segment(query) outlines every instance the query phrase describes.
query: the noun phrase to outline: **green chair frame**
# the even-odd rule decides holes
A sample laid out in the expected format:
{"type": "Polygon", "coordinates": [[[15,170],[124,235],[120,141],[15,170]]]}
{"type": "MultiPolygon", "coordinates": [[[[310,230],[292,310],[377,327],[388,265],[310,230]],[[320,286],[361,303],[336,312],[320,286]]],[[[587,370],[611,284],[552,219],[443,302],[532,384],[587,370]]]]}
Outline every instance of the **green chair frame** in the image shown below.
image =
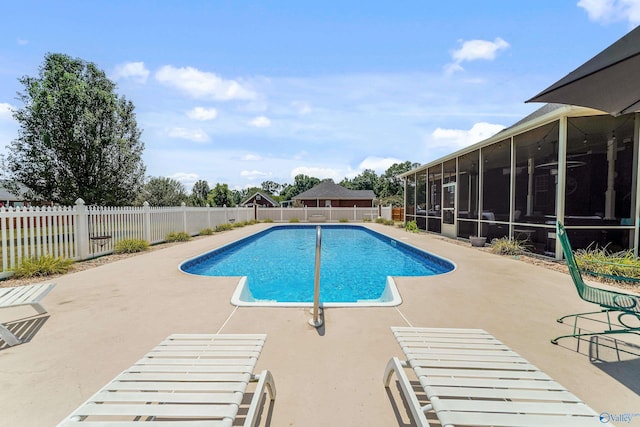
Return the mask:
{"type": "Polygon", "coordinates": [[[579,337],[618,334],[628,333],[640,335],[640,296],[631,294],[592,287],[586,284],[583,279],[575,259],[573,251],[564,226],[558,221],[556,225],[558,238],[565,256],[570,275],[581,299],[585,301],[599,305],[602,310],[568,315],[558,318],[556,322],[563,323],[566,318],[574,317],[573,333],[556,337],[550,341],[554,344],[558,344],[559,339],[570,337],[579,337]],[[577,322],[581,316],[606,313],[608,329],[600,332],[576,333],[578,331],[577,322]],[[630,316],[639,322],[638,326],[625,323],[625,316],[630,316]],[[614,329],[611,322],[611,314],[617,314],[618,326],[614,329]]]}

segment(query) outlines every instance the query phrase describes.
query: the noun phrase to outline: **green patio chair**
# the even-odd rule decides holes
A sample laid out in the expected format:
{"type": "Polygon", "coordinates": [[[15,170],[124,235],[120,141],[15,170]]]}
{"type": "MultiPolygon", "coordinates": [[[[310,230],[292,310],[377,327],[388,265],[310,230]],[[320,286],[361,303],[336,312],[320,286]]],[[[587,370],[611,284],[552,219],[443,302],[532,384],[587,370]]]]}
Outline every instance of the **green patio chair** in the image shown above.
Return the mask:
{"type": "Polygon", "coordinates": [[[564,323],[564,319],[574,317],[573,333],[557,337],[551,340],[552,344],[557,344],[559,339],[564,338],[629,333],[640,335],[640,296],[632,294],[591,287],[585,283],[576,262],[573,251],[564,227],[558,220],[557,225],[557,237],[560,241],[569,271],[580,298],[585,301],[599,305],[602,309],[597,311],[566,315],[556,320],[560,323],[564,323]],[[577,333],[577,322],[580,316],[606,313],[608,329],[600,332],[577,333]],[[617,314],[618,326],[614,329],[611,322],[611,314],[617,314]],[[637,322],[637,326],[624,321],[626,316],[631,316],[631,322],[637,322]]]}

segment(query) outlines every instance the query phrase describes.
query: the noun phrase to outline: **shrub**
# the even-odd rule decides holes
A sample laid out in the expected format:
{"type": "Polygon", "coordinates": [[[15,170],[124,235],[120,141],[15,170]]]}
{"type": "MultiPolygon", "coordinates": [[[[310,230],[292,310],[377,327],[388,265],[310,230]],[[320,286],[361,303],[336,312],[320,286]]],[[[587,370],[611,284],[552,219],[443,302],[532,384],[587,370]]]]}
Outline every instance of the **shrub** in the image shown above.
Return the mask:
{"type": "Polygon", "coordinates": [[[349,219],[345,218],[340,218],[339,221],[341,223],[348,223],[349,221],[349,219]]]}
{"type": "Polygon", "coordinates": [[[233,228],[232,224],[228,223],[224,223],[216,226],[215,231],[218,232],[227,231],[232,229],[233,228]]]}
{"type": "Polygon", "coordinates": [[[575,256],[578,267],[588,273],[614,281],[627,281],[631,279],[640,279],[640,259],[636,258],[632,250],[610,253],[604,248],[592,249],[588,248],[575,250],[575,256]]]}
{"type": "Polygon", "coordinates": [[[418,233],[419,231],[419,229],[415,220],[414,220],[406,223],[405,226],[406,231],[414,233],[418,233]]]}
{"type": "Polygon", "coordinates": [[[214,232],[214,230],[210,228],[204,228],[206,229],[202,229],[199,234],[202,235],[212,235],[214,232]]]}
{"type": "Polygon", "coordinates": [[[192,238],[191,237],[188,233],[184,232],[171,232],[165,238],[166,242],[181,242],[188,241],[192,238]]]}
{"type": "Polygon", "coordinates": [[[19,267],[14,270],[14,277],[19,278],[25,278],[46,276],[54,274],[63,274],[68,272],[73,262],[73,260],[62,257],[57,258],[49,255],[45,255],[38,258],[35,257],[24,259],[19,267]]]}
{"type": "Polygon", "coordinates": [[[301,221],[297,218],[291,218],[289,221],[289,223],[298,223],[301,221]]]}
{"type": "Polygon", "coordinates": [[[524,253],[529,251],[526,242],[516,239],[512,239],[508,237],[503,237],[498,239],[493,239],[491,242],[491,252],[495,254],[504,255],[520,255],[524,253]]]}
{"type": "Polygon", "coordinates": [[[234,222],[232,225],[233,228],[239,228],[243,227],[247,225],[247,222],[245,221],[236,221],[238,222],[234,222]]]}
{"type": "Polygon", "coordinates": [[[395,221],[391,220],[383,219],[383,222],[381,222],[385,225],[391,226],[395,225],[395,221]]]}
{"type": "Polygon", "coordinates": [[[265,219],[261,222],[266,223],[272,223],[274,222],[273,219],[269,218],[265,219]]]}
{"type": "Polygon", "coordinates": [[[363,220],[363,222],[370,222],[373,220],[369,217],[364,217],[363,220]]]}
{"type": "Polygon", "coordinates": [[[249,225],[253,225],[258,223],[261,222],[255,219],[252,219],[246,223],[249,225]]]}
{"type": "Polygon", "coordinates": [[[140,239],[125,239],[116,243],[114,250],[115,253],[135,253],[144,251],[149,248],[149,244],[146,240],[140,239]]]}
{"type": "Polygon", "coordinates": [[[377,217],[379,218],[376,218],[375,222],[381,224],[386,224],[386,219],[382,217],[377,217]]]}

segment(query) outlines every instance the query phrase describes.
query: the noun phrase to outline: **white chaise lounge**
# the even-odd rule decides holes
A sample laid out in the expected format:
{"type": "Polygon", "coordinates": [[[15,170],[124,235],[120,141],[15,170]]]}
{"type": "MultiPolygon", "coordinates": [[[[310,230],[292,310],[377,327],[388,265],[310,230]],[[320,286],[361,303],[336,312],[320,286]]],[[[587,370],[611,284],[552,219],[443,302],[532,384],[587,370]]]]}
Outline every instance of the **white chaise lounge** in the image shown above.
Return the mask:
{"type": "Polygon", "coordinates": [[[200,426],[232,426],[239,414],[239,409],[250,382],[258,381],[246,414],[242,411],[245,426],[254,426],[258,419],[259,408],[264,393],[268,391],[272,402],[275,398],[275,387],[270,372],[265,370],[256,376],[253,372],[267,335],[227,334],[176,334],[170,336],[132,366],[124,371],[61,422],[57,427],[68,426],[162,426],[166,427],[177,426],[193,427],[200,426]]]}
{"type": "Polygon", "coordinates": [[[407,361],[391,358],[384,373],[384,384],[388,388],[394,371],[417,426],[429,426],[425,413],[434,412],[442,427],[457,426],[603,426],[597,413],[551,378],[485,331],[478,329],[450,329],[399,327],[391,327],[392,331],[404,353],[407,361]],[[422,406],[405,371],[405,367],[412,368],[429,402],[422,406]]]}
{"type": "MultiPolygon", "coordinates": [[[[38,314],[48,313],[39,302],[54,288],[55,284],[51,283],[46,284],[38,284],[14,287],[0,288],[0,308],[16,307],[26,305],[32,306],[38,314]]],[[[8,346],[13,346],[22,343],[20,339],[8,329],[4,325],[0,324],[0,336],[8,346]]]]}

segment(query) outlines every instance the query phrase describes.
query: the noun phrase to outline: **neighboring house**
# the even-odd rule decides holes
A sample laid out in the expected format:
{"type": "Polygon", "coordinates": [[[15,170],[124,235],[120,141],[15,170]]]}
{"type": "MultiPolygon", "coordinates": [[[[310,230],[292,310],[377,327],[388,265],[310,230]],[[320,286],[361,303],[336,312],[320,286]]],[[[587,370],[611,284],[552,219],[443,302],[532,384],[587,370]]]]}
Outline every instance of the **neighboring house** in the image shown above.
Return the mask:
{"type": "Polygon", "coordinates": [[[255,206],[264,207],[278,207],[278,202],[274,200],[271,196],[263,192],[258,191],[252,195],[241,204],[241,206],[246,207],[251,207],[255,206]]]}
{"type": "Polygon", "coordinates": [[[21,186],[19,188],[17,194],[15,194],[4,187],[4,182],[0,180],[0,206],[6,207],[11,206],[21,207],[22,206],[29,205],[28,201],[24,198],[27,190],[25,187],[21,186]]]}
{"type": "Polygon", "coordinates": [[[375,193],[371,190],[351,190],[336,184],[330,181],[324,181],[316,186],[292,198],[297,205],[312,207],[373,207],[376,198],[375,193]]]}

